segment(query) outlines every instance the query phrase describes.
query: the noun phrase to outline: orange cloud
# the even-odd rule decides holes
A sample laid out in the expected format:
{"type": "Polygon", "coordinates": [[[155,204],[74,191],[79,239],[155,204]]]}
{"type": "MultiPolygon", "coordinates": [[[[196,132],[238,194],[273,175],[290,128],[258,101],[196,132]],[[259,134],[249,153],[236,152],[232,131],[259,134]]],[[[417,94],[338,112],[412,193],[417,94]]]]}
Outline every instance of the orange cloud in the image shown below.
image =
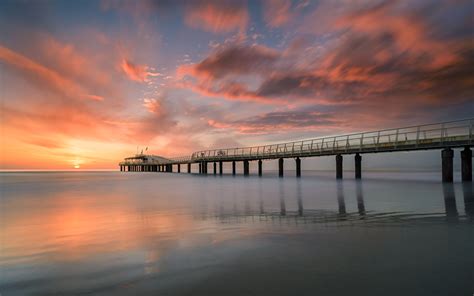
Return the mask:
{"type": "Polygon", "coordinates": [[[120,66],[123,71],[127,76],[129,79],[134,81],[141,82],[147,82],[149,79],[149,77],[160,76],[161,74],[156,72],[152,72],[148,70],[151,68],[145,65],[137,65],[133,63],[126,59],[122,59],[120,66]]]}
{"type": "Polygon", "coordinates": [[[156,99],[149,99],[145,98],[143,101],[143,106],[151,113],[153,113],[159,115],[163,113],[163,108],[160,102],[156,99]]]}
{"type": "MultiPolygon", "coordinates": [[[[101,67],[98,60],[92,52],[79,52],[78,50],[73,44],[61,42],[48,35],[40,34],[37,49],[43,59],[43,63],[66,78],[84,86],[89,89],[99,89],[106,92],[110,92],[113,88],[109,87],[111,83],[111,79],[110,74],[101,67]]],[[[97,31],[89,34],[101,35],[97,31]]]]}
{"type": "Polygon", "coordinates": [[[216,1],[206,2],[199,1],[193,2],[186,8],[185,15],[185,21],[189,26],[206,30],[214,33],[235,31],[239,29],[242,30],[246,28],[249,18],[246,5],[242,5],[242,2],[238,1],[231,1],[220,0],[216,1]]]}
{"type": "Polygon", "coordinates": [[[207,121],[208,125],[217,129],[221,129],[234,130],[241,134],[252,134],[256,135],[265,134],[273,134],[279,132],[312,130],[310,131],[333,129],[340,125],[341,121],[333,114],[327,113],[323,113],[312,110],[289,110],[285,111],[271,112],[238,120],[228,121],[223,120],[219,121],[211,119],[207,121]]]}
{"type": "Polygon", "coordinates": [[[87,96],[86,92],[83,88],[72,81],[63,77],[56,72],[28,58],[5,47],[0,45],[0,60],[2,60],[13,67],[24,75],[28,76],[34,82],[41,87],[45,87],[48,89],[66,96],[70,96],[74,94],[83,94],[87,96]]]}
{"type": "Polygon", "coordinates": [[[407,13],[403,14],[394,12],[394,7],[397,1],[389,1],[377,6],[367,9],[352,13],[340,18],[336,22],[337,26],[350,28],[353,32],[359,32],[372,35],[371,36],[389,34],[394,38],[394,43],[400,52],[404,52],[409,54],[408,58],[416,62],[419,57],[424,55],[430,57],[425,66],[434,69],[444,67],[457,62],[458,57],[453,51],[453,46],[456,46],[452,42],[437,40],[430,38],[430,29],[423,21],[423,19],[407,13]]]}

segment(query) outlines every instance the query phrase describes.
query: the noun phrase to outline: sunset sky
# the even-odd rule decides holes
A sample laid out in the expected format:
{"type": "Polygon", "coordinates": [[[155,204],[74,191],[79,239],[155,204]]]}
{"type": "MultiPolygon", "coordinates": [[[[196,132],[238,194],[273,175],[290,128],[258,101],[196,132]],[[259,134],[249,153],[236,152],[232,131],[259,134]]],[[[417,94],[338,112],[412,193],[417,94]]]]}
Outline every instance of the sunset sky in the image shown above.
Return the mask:
{"type": "Polygon", "coordinates": [[[271,143],[329,135],[472,117],[474,108],[474,5],[472,1],[350,1],[346,0],[296,1],[275,0],[271,1],[152,1],[21,1],[1,0],[0,8],[0,169],[24,169],[115,168],[121,159],[147,147],[149,153],[167,156],[185,155],[197,150],[215,147],[221,148],[271,143]]]}

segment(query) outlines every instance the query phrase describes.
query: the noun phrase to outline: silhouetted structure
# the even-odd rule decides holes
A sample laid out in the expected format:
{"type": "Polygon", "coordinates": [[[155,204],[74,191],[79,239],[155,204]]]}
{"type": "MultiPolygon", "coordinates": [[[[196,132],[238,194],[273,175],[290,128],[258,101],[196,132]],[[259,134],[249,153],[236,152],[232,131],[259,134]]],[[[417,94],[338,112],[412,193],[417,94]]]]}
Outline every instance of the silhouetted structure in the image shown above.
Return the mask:
{"type": "Polygon", "coordinates": [[[174,165],[180,173],[180,164],[188,164],[188,173],[191,173],[191,164],[199,164],[199,174],[207,174],[207,163],[213,162],[213,175],[217,175],[217,161],[219,166],[219,175],[223,175],[223,162],[232,162],[232,174],[236,175],[236,161],[243,161],[243,174],[247,177],[250,173],[249,161],[258,161],[258,175],[263,176],[263,160],[278,159],[279,178],[284,176],[284,158],[294,158],[296,163],[296,176],[301,177],[301,158],[335,155],[336,161],[336,179],[343,179],[343,155],[354,154],[355,168],[355,178],[359,180],[362,176],[362,153],[373,153],[420,150],[437,149],[442,149],[442,181],[448,183],[453,182],[453,162],[454,152],[452,148],[465,148],[461,153],[461,162],[462,180],[466,182],[472,181],[472,152],[470,148],[473,144],[474,119],[464,120],[368,132],[337,136],[333,136],[271,145],[237,148],[208,150],[196,152],[189,156],[174,158],[166,158],[158,156],[140,154],[127,158],[119,164],[121,171],[158,172],[173,172],[174,165]]]}

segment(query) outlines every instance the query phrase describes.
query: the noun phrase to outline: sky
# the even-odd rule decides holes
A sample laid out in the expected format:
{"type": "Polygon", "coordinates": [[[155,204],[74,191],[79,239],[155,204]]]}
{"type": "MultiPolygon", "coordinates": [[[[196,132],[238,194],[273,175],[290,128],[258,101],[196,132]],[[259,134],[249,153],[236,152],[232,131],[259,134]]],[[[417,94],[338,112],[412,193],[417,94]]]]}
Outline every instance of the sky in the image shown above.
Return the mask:
{"type": "Polygon", "coordinates": [[[166,157],[186,155],[206,148],[227,148],[262,144],[468,118],[474,113],[474,5],[472,0],[421,1],[307,0],[231,1],[113,0],[91,1],[45,1],[0,0],[0,169],[88,169],[115,168],[120,160],[141,150],[166,157]]]}

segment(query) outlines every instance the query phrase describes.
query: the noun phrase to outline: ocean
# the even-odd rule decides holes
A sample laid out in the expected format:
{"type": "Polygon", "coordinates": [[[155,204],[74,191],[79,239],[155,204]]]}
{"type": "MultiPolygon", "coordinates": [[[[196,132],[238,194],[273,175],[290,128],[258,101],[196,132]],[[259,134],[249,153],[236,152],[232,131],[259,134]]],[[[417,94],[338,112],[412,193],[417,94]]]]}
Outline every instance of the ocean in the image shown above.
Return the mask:
{"type": "Polygon", "coordinates": [[[472,295],[474,291],[474,200],[472,183],[441,184],[439,172],[364,172],[363,179],[357,182],[348,171],[344,180],[336,180],[334,172],[303,171],[303,177],[297,179],[291,171],[279,179],[276,172],[264,172],[264,176],[201,175],[181,173],[57,172],[0,172],[0,292],[2,296],[19,295],[356,295],[472,295]]]}

